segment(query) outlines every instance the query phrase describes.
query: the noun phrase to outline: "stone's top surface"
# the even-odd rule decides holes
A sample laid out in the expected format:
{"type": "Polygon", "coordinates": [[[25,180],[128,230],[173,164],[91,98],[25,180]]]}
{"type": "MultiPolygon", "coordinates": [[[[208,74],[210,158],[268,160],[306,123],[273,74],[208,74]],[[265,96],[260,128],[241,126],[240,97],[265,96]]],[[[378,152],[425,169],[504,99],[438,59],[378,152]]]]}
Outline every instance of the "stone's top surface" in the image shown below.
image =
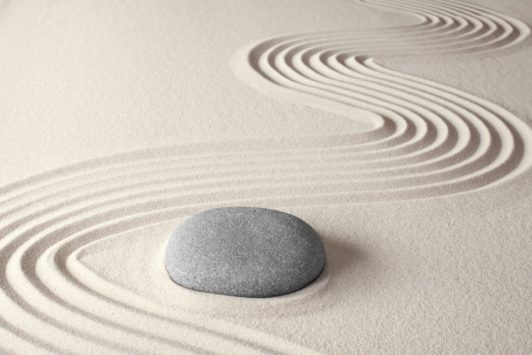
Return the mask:
{"type": "Polygon", "coordinates": [[[187,219],[171,236],[166,252],[165,260],[166,268],[171,278],[177,283],[193,290],[234,296],[255,297],[269,297],[282,295],[299,290],[313,281],[319,276],[325,265],[325,249],[319,236],[307,223],[292,215],[271,209],[244,207],[228,207],[206,210],[187,219]]]}

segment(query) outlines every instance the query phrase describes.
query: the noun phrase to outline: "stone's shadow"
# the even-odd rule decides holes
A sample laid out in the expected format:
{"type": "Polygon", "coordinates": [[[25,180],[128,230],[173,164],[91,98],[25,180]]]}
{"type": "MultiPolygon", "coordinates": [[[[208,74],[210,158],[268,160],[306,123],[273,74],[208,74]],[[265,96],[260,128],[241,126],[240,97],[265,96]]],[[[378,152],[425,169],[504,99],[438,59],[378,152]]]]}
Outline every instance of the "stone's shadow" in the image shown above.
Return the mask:
{"type": "Polygon", "coordinates": [[[374,276],[375,272],[369,254],[363,249],[352,242],[353,238],[321,234],[326,253],[326,265],[320,276],[314,281],[300,290],[290,294],[261,300],[267,301],[272,310],[281,307],[285,309],[284,315],[313,313],[321,309],[331,309],[347,299],[356,296],[357,290],[367,289],[369,280],[374,276]]]}
{"type": "Polygon", "coordinates": [[[368,261],[369,257],[368,253],[353,243],[349,242],[347,238],[342,238],[331,236],[321,236],[324,243],[326,254],[326,264],[324,272],[329,272],[332,279],[340,276],[351,270],[352,271],[358,265],[364,262],[368,261]]]}
{"type": "MultiPolygon", "coordinates": [[[[296,292],[274,297],[258,298],[238,297],[206,293],[191,290],[176,284],[168,278],[172,285],[174,297],[178,302],[172,304],[172,309],[167,311],[172,312],[179,307],[179,312],[186,311],[212,316],[217,316],[227,319],[239,318],[252,315],[258,318],[277,318],[281,316],[291,317],[306,314],[311,314],[322,311],[326,312],[350,300],[358,294],[366,292],[376,272],[375,268],[374,257],[356,243],[356,236],[349,235],[335,235],[320,233],[324,245],[326,254],[326,261],[325,268],[317,279],[296,292]]],[[[158,271],[167,276],[162,262],[158,271]]]]}

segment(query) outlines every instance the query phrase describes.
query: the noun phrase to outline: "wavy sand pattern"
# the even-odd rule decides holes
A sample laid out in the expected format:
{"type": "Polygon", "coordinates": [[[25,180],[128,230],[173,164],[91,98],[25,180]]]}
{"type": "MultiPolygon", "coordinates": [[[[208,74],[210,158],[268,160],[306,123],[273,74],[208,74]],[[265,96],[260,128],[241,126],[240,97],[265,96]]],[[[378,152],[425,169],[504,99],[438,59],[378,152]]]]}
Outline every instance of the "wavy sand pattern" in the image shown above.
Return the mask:
{"type": "Polygon", "coordinates": [[[171,312],[165,307],[105,281],[79,261],[79,255],[89,245],[130,230],[187,216],[204,208],[222,205],[250,205],[275,207],[421,198],[472,191],[505,181],[529,168],[532,132],[529,127],[509,112],[490,102],[437,83],[392,71],[377,64],[373,57],[392,55],[443,54],[463,54],[500,49],[518,44],[529,35],[529,28],[519,21],[481,7],[452,1],[393,0],[359,0],[364,3],[410,13],[421,19],[416,25],[363,32],[335,32],[294,35],[267,40],[244,50],[235,57],[233,64],[238,75],[251,85],[268,94],[347,114],[354,119],[372,120],[372,130],[341,135],[197,144],[138,152],[86,162],[41,174],[0,188],[0,288],[0,337],[2,346],[21,352],[68,352],[81,346],[96,352],[168,352],[174,350],[200,352],[234,351],[251,352],[311,353],[309,349],[259,332],[185,310],[171,312]]]}

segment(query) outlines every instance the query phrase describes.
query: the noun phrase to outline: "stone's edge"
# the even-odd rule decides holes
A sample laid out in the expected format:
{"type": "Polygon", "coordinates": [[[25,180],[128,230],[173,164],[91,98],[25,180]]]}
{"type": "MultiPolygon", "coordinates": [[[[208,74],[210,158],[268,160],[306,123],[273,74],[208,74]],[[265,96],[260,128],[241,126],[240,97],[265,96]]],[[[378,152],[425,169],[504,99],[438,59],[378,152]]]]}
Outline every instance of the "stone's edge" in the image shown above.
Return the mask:
{"type": "Polygon", "coordinates": [[[177,281],[172,278],[168,269],[165,264],[165,268],[171,281],[179,286],[187,289],[188,290],[209,294],[226,296],[229,297],[250,298],[254,299],[279,297],[298,292],[310,285],[320,278],[324,271],[326,267],[326,257],[324,257],[324,261],[320,270],[315,277],[300,287],[294,289],[286,292],[279,292],[275,293],[258,295],[246,294],[228,293],[209,290],[202,289],[198,287],[185,285],[177,281]]]}
{"type": "Polygon", "coordinates": [[[259,295],[257,294],[247,294],[224,292],[219,290],[217,291],[203,289],[194,285],[187,285],[181,281],[177,281],[172,277],[172,273],[168,266],[169,262],[166,262],[167,256],[165,252],[165,269],[167,273],[170,280],[180,286],[194,291],[205,293],[228,296],[233,297],[256,298],[268,298],[277,297],[285,295],[294,293],[303,289],[311,284],[317,280],[323,273],[326,267],[327,263],[327,259],[326,250],[320,237],[320,241],[322,246],[322,251],[321,266],[319,270],[316,275],[309,279],[309,281],[292,289],[286,291],[267,293],[259,295]]]}

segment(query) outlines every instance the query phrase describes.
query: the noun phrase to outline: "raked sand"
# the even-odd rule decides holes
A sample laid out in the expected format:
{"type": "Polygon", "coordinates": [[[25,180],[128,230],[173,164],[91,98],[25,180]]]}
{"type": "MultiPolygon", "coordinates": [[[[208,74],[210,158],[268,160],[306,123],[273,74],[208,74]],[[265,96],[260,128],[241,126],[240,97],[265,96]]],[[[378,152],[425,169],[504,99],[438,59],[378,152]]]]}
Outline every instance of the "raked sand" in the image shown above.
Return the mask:
{"type": "Polygon", "coordinates": [[[0,24],[1,163],[0,186],[0,351],[20,353],[288,353],[532,353],[532,221],[529,216],[532,205],[531,46],[532,5],[525,1],[364,0],[344,1],[137,1],[113,3],[102,1],[28,1],[2,2],[0,24]],[[325,243],[328,266],[316,282],[294,294],[264,299],[241,298],[195,292],[174,284],[164,269],[164,254],[169,235],[183,219],[204,209],[222,206],[252,206],[279,209],[303,218],[319,232],[325,243]]]}

